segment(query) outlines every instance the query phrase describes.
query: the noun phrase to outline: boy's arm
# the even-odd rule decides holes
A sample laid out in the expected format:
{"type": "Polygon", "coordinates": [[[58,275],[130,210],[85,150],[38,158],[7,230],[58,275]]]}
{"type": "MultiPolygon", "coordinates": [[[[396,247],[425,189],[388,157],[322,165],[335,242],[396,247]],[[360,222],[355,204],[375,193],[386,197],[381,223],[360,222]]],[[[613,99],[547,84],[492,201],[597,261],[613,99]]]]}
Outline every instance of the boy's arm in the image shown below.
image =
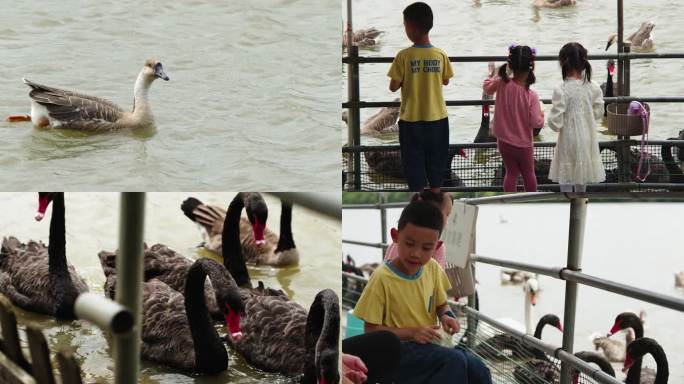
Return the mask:
{"type": "Polygon", "coordinates": [[[394,333],[401,341],[414,341],[421,344],[425,344],[434,341],[438,341],[442,338],[437,331],[439,326],[416,327],[398,328],[374,324],[366,322],[364,328],[365,333],[377,331],[388,331],[394,333]]]}
{"type": "Polygon", "coordinates": [[[404,76],[404,72],[403,57],[400,51],[394,59],[388,72],[388,75],[391,79],[389,86],[390,91],[394,92],[401,88],[404,76]]]}
{"type": "MultiPolygon", "coordinates": [[[[400,81],[392,79],[390,82],[389,87],[390,91],[393,92],[394,92],[401,88],[402,83],[400,81]]],[[[448,84],[448,79],[447,82],[448,84]]]]}
{"type": "Polygon", "coordinates": [[[453,77],[453,69],[450,62],[448,55],[444,54],[444,61],[445,59],[442,82],[445,86],[449,84],[450,78],[453,77]]]}
{"type": "Polygon", "coordinates": [[[448,304],[449,303],[445,303],[441,305],[436,308],[437,314],[444,329],[447,333],[452,334],[459,332],[460,328],[460,325],[448,304]]]}

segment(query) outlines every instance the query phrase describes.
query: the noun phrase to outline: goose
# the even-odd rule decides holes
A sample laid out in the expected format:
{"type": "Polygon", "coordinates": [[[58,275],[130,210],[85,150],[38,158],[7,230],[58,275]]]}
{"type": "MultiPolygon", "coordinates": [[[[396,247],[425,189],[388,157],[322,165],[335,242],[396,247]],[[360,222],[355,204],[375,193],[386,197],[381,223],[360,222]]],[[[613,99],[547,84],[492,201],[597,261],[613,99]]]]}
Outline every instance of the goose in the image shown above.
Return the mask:
{"type": "Polygon", "coordinates": [[[676,272],[675,273],[675,287],[684,287],[684,271],[678,271],[676,272]]]}
{"type": "Polygon", "coordinates": [[[669,375],[669,367],[666,355],[661,346],[654,340],[650,338],[641,338],[631,343],[627,348],[627,355],[624,364],[623,371],[629,370],[624,383],[628,384],[667,384],[669,375]],[[641,371],[635,367],[641,367],[642,357],[650,352],[656,362],[657,367],[655,374],[652,369],[641,371]]]}
{"type": "Polygon", "coordinates": [[[603,336],[596,334],[591,337],[591,338],[596,350],[602,350],[604,356],[611,362],[623,362],[625,358],[626,346],[630,344],[635,338],[635,334],[633,328],[627,328],[624,330],[625,336],[625,341],[624,343],[618,340],[613,339],[607,336],[603,336]]]}
{"type": "MultiPolygon", "coordinates": [[[[496,138],[491,135],[491,126],[490,111],[491,105],[483,104],[481,108],[481,123],[473,142],[476,143],[481,143],[496,142],[496,138]]],[[[491,100],[493,95],[489,95],[483,92],[482,97],[483,100],[491,100]]]]}
{"type": "MultiPolygon", "coordinates": [[[[386,177],[404,180],[404,177],[400,150],[375,150],[364,152],[364,158],[369,167],[374,173],[378,173],[386,177]]],[[[449,148],[449,159],[448,166],[445,167],[443,187],[456,187],[464,185],[463,180],[450,168],[456,153],[462,157],[467,158],[466,154],[462,148],[454,149],[449,148]]]]}
{"type": "MultiPolygon", "coordinates": [[[[266,228],[268,209],[260,193],[241,193],[248,219],[240,219],[238,224],[243,255],[247,262],[259,265],[269,265],[277,267],[284,267],[299,264],[299,254],[294,242],[291,225],[292,217],[292,204],[286,201],[281,201],[280,231],[279,236],[266,228]],[[253,236],[249,235],[251,225],[253,236]]],[[[230,215],[230,207],[228,212],[219,207],[207,205],[191,196],[182,203],[181,208],[185,216],[201,226],[208,241],[204,242],[203,246],[209,250],[220,255],[222,254],[222,243],[224,223],[227,214],[230,215]]]]}
{"type": "Polygon", "coordinates": [[[533,0],[533,6],[539,8],[556,8],[566,6],[572,6],[576,4],[576,0],[533,0]]]}
{"type": "MultiPolygon", "coordinates": [[[[540,358],[544,356],[543,352],[535,348],[530,347],[522,343],[518,337],[507,334],[498,334],[477,345],[474,350],[477,354],[491,360],[499,360],[511,358],[523,359],[533,357],[540,358]],[[510,351],[510,356],[507,356],[503,351],[510,351]]],[[[534,337],[541,340],[543,328],[547,325],[553,326],[563,332],[562,324],[558,316],[551,314],[547,314],[539,319],[534,332],[534,337]]]]}
{"type": "MultiPolygon", "coordinates": [[[[631,44],[631,50],[636,51],[649,51],[653,50],[653,36],[652,31],[656,25],[650,21],[644,21],[638,30],[630,35],[627,39],[631,44]]],[[[606,52],[610,47],[612,45],[617,42],[617,34],[613,33],[609,37],[605,48],[606,52]]]]}
{"type": "Polygon", "coordinates": [[[148,100],[148,91],[153,81],[158,77],[168,82],[169,78],[165,73],[161,63],[153,59],[149,59],[145,63],[137,78],[134,88],[133,112],[127,112],[108,100],[83,94],[50,87],[38,84],[26,79],[22,81],[31,88],[29,95],[32,99],[31,106],[31,120],[36,128],[66,128],[87,131],[115,131],[127,128],[144,128],[154,126],[154,120],[148,100]]]}
{"type": "MultiPolygon", "coordinates": [[[[609,361],[599,354],[594,352],[586,351],[581,351],[574,354],[577,357],[581,359],[586,362],[595,364],[605,373],[615,378],[615,371],[609,361]]],[[[572,375],[573,380],[573,384],[578,384],[579,382],[580,373],[578,371],[574,371],[572,375]]]]}
{"type": "Polygon", "coordinates": [[[73,306],[78,295],[88,291],[85,280],[78,275],[74,267],[67,262],[65,240],[65,217],[64,194],[60,192],[40,192],[39,196],[38,213],[35,218],[38,222],[44,217],[47,206],[53,204],[49,233],[49,243],[47,247],[41,242],[30,241],[26,244],[22,243],[15,237],[4,238],[0,250],[0,291],[15,305],[26,310],[52,316],[61,319],[75,319],[73,306]]]}
{"type": "MultiPolygon", "coordinates": [[[[376,38],[384,32],[373,27],[365,29],[361,29],[353,32],[352,39],[352,44],[362,48],[368,47],[376,45],[376,38]]],[[[346,29],[343,33],[343,48],[347,49],[348,41],[348,32],[346,29]]]]}
{"type": "MultiPolygon", "coordinates": [[[[672,144],[667,143],[661,146],[661,154],[663,163],[666,168],[668,172],[669,183],[684,183],[684,173],[679,166],[678,162],[674,158],[672,154],[672,144]]],[[[678,140],[675,138],[668,138],[668,140],[678,140]]],[[[680,149],[680,153],[684,151],[680,149]]],[[[684,147],[680,147],[683,149],[684,147]]]]}
{"type": "MultiPolygon", "coordinates": [[[[365,121],[361,129],[361,133],[366,135],[379,134],[398,133],[399,130],[398,125],[400,107],[383,107],[382,109],[365,121]]],[[[399,98],[394,98],[395,102],[399,101],[399,98]]]]}
{"type": "MultiPolygon", "coordinates": [[[[501,283],[504,284],[510,283],[511,284],[521,284],[531,278],[535,278],[538,276],[529,272],[513,270],[505,270],[501,269],[500,272],[501,283]]],[[[500,221],[502,219],[500,216],[500,221]]]]}
{"type": "MultiPolygon", "coordinates": [[[[215,299],[224,315],[232,337],[240,337],[239,314],[245,310],[235,282],[222,265],[208,258],[200,258],[191,265],[186,276],[183,294],[173,289],[160,280],[152,279],[143,283],[141,349],[141,357],[146,360],[157,362],[186,372],[214,374],[224,371],[228,368],[228,355],[222,340],[210,320],[205,298],[205,280],[208,275],[214,287],[218,287],[214,291],[215,299]]],[[[116,270],[104,263],[102,266],[106,277],[105,294],[111,299],[115,299],[116,270]]]]}

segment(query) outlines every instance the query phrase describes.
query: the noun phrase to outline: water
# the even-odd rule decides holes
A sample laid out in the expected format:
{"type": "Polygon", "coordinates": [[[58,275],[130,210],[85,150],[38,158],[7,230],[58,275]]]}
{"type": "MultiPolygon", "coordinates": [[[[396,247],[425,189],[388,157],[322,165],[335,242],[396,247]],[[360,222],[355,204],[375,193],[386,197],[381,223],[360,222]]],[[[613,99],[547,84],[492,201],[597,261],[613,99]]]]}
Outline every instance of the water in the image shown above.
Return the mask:
{"type": "Polygon", "coordinates": [[[3,0],[0,18],[0,90],[0,134],[3,138],[0,177],[6,181],[3,190],[32,190],[37,185],[73,190],[185,190],[255,189],[260,190],[297,190],[303,182],[312,190],[331,190],[339,185],[339,141],[336,135],[340,68],[337,30],[339,6],[332,0],[298,0],[216,2],[203,0],[157,3],[109,0],[84,3],[76,0],[15,2],[3,0]],[[42,84],[107,98],[127,110],[132,110],[133,85],[145,59],[155,58],[162,62],[171,81],[156,81],[149,92],[157,130],[91,135],[70,131],[32,129],[30,123],[6,123],[6,115],[30,113],[29,88],[21,83],[22,76],[42,84]]]}
{"type": "MultiPolygon", "coordinates": [[[[293,209],[293,232],[301,258],[299,267],[277,269],[268,267],[250,268],[250,275],[254,281],[263,280],[266,286],[281,287],[292,299],[308,308],[319,291],[324,288],[332,288],[339,294],[341,283],[338,260],[340,231],[338,222],[296,205],[293,209]]],[[[118,243],[118,216],[119,210],[118,193],[67,193],[65,197],[67,257],[86,281],[92,292],[102,293],[105,279],[97,255],[100,250],[114,250],[118,243]]],[[[81,366],[85,382],[112,383],[114,362],[111,358],[111,338],[96,327],[84,321],[65,322],[16,309],[20,326],[29,322],[44,329],[50,348],[72,350],[81,366]]],[[[185,217],[180,210],[180,204],[187,196],[194,196],[207,203],[227,206],[235,193],[150,193],[147,197],[145,240],[147,244],[162,243],[187,256],[193,258],[212,255],[208,252],[195,247],[202,239],[197,226],[185,217]]],[[[265,382],[286,383],[288,379],[279,375],[265,373],[251,367],[229,349],[229,369],[222,374],[210,377],[186,374],[152,363],[142,362],[141,383],[163,383],[204,384],[265,382]]],[[[33,219],[37,206],[37,195],[33,193],[2,193],[0,203],[3,219],[0,223],[0,236],[14,235],[24,242],[29,239],[48,241],[49,222],[37,222],[33,219]]],[[[280,206],[278,200],[265,196],[271,213],[267,226],[278,231],[280,206]]],[[[226,334],[225,326],[221,326],[218,333],[226,334]]]]}
{"type": "MultiPolygon", "coordinates": [[[[684,291],[674,287],[673,272],[684,269],[681,247],[681,218],[684,213],[684,203],[590,203],[587,212],[582,270],[588,274],[679,298],[684,297],[684,291]]],[[[485,256],[550,266],[564,266],[566,260],[569,214],[569,204],[525,204],[521,205],[486,205],[480,207],[477,228],[477,253],[485,256]]],[[[668,356],[671,383],[684,382],[684,338],[681,333],[682,313],[585,286],[579,286],[575,338],[575,351],[594,349],[589,337],[595,332],[606,334],[612,325],[617,314],[628,310],[638,312],[642,309],[646,311],[645,336],[657,339],[668,356]]],[[[481,264],[476,267],[481,311],[495,318],[512,318],[524,325],[524,298],[521,286],[501,285],[498,267],[481,264]]],[[[371,242],[380,242],[379,210],[345,210],[343,214],[342,238],[371,242]]],[[[540,278],[541,291],[533,313],[533,322],[546,313],[555,313],[563,319],[564,282],[544,276],[540,278]]],[[[343,254],[352,254],[358,265],[368,262],[379,262],[380,250],[343,244],[343,254]]],[[[546,329],[543,339],[555,345],[562,345],[562,334],[552,329],[546,329]]],[[[388,210],[388,226],[395,226],[401,210],[388,210]]],[[[655,368],[655,363],[649,354],[644,360],[645,366],[655,368]]],[[[615,364],[616,372],[623,367],[615,364]]]]}
{"type": "MultiPolygon", "coordinates": [[[[579,41],[593,54],[603,54],[608,35],[617,32],[616,1],[579,0],[577,6],[568,8],[535,10],[527,0],[460,1],[434,0],[429,2],[436,17],[430,39],[434,45],[443,49],[451,56],[494,55],[503,56],[507,54],[507,47],[514,42],[536,47],[539,55],[556,55],[565,42],[579,41]]],[[[684,52],[680,37],[684,31],[680,16],[684,10],[684,4],[662,0],[648,1],[625,1],[624,25],[626,38],[639,27],[642,21],[651,20],[655,23],[654,36],[656,52],[684,52]]],[[[356,29],[374,27],[386,31],[381,37],[379,45],[372,50],[360,50],[362,56],[395,56],[399,50],[410,45],[403,28],[402,9],[412,1],[382,2],[358,0],[353,2],[353,24],[356,29]]],[[[682,67],[681,60],[634,60],[631,65],[632,73],[631,94],[638,96],[679,96],[684,94],[684,83],[677,81],[682,67]]],[[[482,82],[487,73],[487,63],[452,63],[455,75],[444,89],[445,100],[480,99],[482,82]]],[[[361,83],[361,101],[390,101],[400,95],[389,92],[388,64],[363,64],[360,71],[361,83]]],[[[677,136],[684,113],[681,104],[652,103],[650,139],[663,139],[677,136]]],[[[450,143],[472,142],[480,125],[481,107],[448,107],[450,126],[450,143]]],[[[562,81],[558,62],[538,62],[536,68],[537,82],[534,87],[542,98],[551,98],[552,90],[562,81]]],[[[593,61],[594,79],[597,83],[605,82],[607,74],[605,61],[593,61]]],[[[381,137],[364,137],[363,144],[370,145],[399,142],[395,134],[381,137]]],[[[541,131],[543,141],[556,141],[557,135],[547,127],[541,131]]],[[[375,113],[376,109],[362,109],[362,121],[375,113]]],[[[602,134],[598,140],[607,141],[616,137],[602,134]]],[[[346,66],[344,66],[344,96],[346,100],[346,66]]],[[[609,52],[617,52],[614,45],[609,52]]],[[[606,131],[605,125],[598,131],[606,131]]]]}

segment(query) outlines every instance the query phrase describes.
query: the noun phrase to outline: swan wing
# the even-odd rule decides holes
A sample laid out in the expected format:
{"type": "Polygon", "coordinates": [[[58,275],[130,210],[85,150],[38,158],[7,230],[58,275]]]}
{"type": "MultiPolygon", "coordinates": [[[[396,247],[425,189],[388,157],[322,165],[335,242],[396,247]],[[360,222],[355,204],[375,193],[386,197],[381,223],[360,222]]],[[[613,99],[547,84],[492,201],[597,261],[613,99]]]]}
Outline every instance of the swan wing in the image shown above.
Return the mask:
{"type": "Polygon", "coordinates": [[[24,83],[28,85],[31,89],[29,95],[33,101],[47,108],[50,117],[61,122],[71,122],[87,120],[97,120],[109,122],[116,122],[125,112],[115,104],[105,99],[74,92],[46,86],[38,84],[23,78],[24,83]]]}

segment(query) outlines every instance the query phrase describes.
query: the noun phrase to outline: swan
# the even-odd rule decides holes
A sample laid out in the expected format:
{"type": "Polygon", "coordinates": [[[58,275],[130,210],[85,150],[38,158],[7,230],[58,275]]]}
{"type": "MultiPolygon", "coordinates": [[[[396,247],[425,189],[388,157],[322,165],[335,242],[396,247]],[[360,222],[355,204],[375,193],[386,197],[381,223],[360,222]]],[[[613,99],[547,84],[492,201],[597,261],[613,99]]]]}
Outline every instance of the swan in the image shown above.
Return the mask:
{"type": "Polygon", "coordinates": [[[64,194],[60,192],[40,192],[39,197],[39,206],[36,220],[41,221],[49,204],[53,203],[49,234],[49,243],[47,247],[41,242],[30,241],[26,245],[14,237],[3,238],[2,246],[0,250],[0,291],[15,305],[26,310],[49,315],[62,319],[75,319],[73,305],[79,294],[89,291],[86,282],[77,273],[73,265],[67,263],[65,244],[65,217],[64,194]]]}
{"type": "Polygon", "coordinates": [[[528,278],[523,285],[524,299],[524,313],[525,325],[521,324],[516,320],[508,318],[498,319],[501,322],[513,328],[528,334],[533,334],[532,315],[532,306],[536,306],[536,298],[537,294],[540,289],[538,281],[536,278],[528,278]]]}
{"type": "Polygon", "coordinates": [[[566,6],[571,6],[576,4],[576,0],[533,0],[533,6],[539,8],[556,8],[566,6]]]}
{"type": "Polygon", "coordinates": [[[684,271],[677,271],[679,272],[675,272],[675,287],[684,287],[684,271]]]}
{"type": "MultiPolygon", "coordinates": [[[[521,343],[517,337],[509,334],[498,334],[477,345],[474,350],[477,354],[491,360],[499,360],[511,357],[521,359],[528,358],[533,356],[539,358],[543,357],[544,353],[536,348],[530,347],[521,343]],[[511,351],[510,357],[503,353],[503,351],[511,351]]],[[[558,329],[562,332],[563,330],[560,320],[556,315],[548,314],[540,318],[536,326],[533,337],[541,340],[543,328],[548,324],[558,329]]]]}
{"type": "MultiPolygon", "coordinates": [[[[492,136],[490,128],[491,128],[490,110],[491,106],[484,104],[481,108],[481,123],[477,133],[473,142],[475,143],[479,143],[496,142],[496,138],[492,136]]],[[[491,100],[493,95],[489,95],[483,92],[482,97],[483,100],[491,100]]],[[[535,135],[539,133],[537,132],[535,135]]]]}
{"type": "MultiPolygon", "coordinates": [[[[652,21],[648,21],[643,22],[638,30],[630,35],[627,39],[631,44],[631,50],[636,51],[652,51],[654,43],[652,30],[654,29],[655,25],[652,21]]],[[[607,51],[610,47],[612,45],[617,42],[617,34],[614,33],[609,35],[605,50],[607,51]]]]}
{"type": "MultiPolygon", "coordinates": [[[[268,209],[260,193],[242,193],[247,219],[240,219],[238,224],[243,255],[247,262],[259,265],[269,265],[277,267],[284,267],[299,264],[299,254],[294,242],[291,225],[292,217],[292,204],[286,201],[281,201],[280,231],[279,236],[266,228],[268,209]],[[249,235],[251,225],[253,236],[249,235]]],[[[204,204],[191,196],[182,203],[181,208],[185,215],[202,227],[208,240],[204,242],[204,247],[217,254],[222,254],[222,243],[224,223],[227,214],[230,215],[230,207],[227,213],[223,208],[204,204]]]]}
{"type": "MultiPolygon", "coordinates": [[[[615,97],[614,91],[618,85],[613,81],[613,77],[615,69],[615,63],[613,59],[609,59],[607,63],[607,81],[600,86],[603,92],[604,97],[615,97]]],[[[604,102],[604,117],[607,116],[607,107],[610,102],[604,102]]]]}
{"type": "Polygon", "coordinates": [[[626,345],[629,345],[635,338],[634,330],[630,327],[625,329],[625,341],[624,343],[618,340],[614,340],[607,336],[595,335],[591,337],[591,338],[596,350],[601,349],[605,357],[612,362],[623,362],[625,358],[626,345]]]}
{"type": "MultiPolygon", "coordinates": [[[[376,38],[384,32],[373,27],[365,29],[361,29],[353,32],[352,39],[352,44],[362,48],[368,47],[376,45],[376,38]]],[[[346,29],[343,33],[343,48],[347,49],[348,41],[348,33],[346,29]]]]}
{"type": "Polygon", "coordinates": [[[625,382],[627,384],[667,384],[669,375],[669,367],[666,355],[661,346],[654,340],[650,338],[641,338],[631,343],[627,348],[627,357],[626,357],[623,370],[629,370],[625,382]],[[641,361],[643,356],[650,353],[656,361],[656,373],[649,369],[642,372],[634,368],[641,366],[641,361]]]}
{"type": "MultiPolygon", "coordinates": [[[[669,183],[684,183],[684,173],[679,166],[678,162],[674,158],[672,154],[672,146],[674,145],[668,143],[661,146],[661,154],[664,166],[665,166],[668,172],[669,183]]],[[[670,138],[667,140],[678,140],[675,138],[670,138]]],[[[684,148],[684,147],[680,147],[680,154],[684,148]]]]}
{"type": "MultiPolygon", "coordinates": [[[[216,301],[224,314],[231,336],[239,338],[239,314],[245,310],[235,282],[222,265],[208,258],[200,258],[193,263],[187,272],[183,295],[159,280],[153,279],[143,283],[141,349],[141,357],[146,360],[154,361],[183,371],[210,374],[215,374],[228,369],[228,355],[223,343],[210,320],[205,298],[205,280],[208,275],[216,288],[214,292],[216,301]]],[[[115,299],[116,271],[103,264],[102,266],[106,276],[105,293],[111,299],[115,299]]]]}
{"type": "Polygon", "coordinates": [[[164,71],[161,63],[153,59],[149,59],[145,63],[137,78],[134,88],[133,112],[126,112],[110,101],[100,98],[41,85],[25,79],[22,81],[31,88],[29,95],[32,99],[31,106],[31,120],[36,128],[67,128],[88,131],[114,131],[127,128],[142,128],[154,126],[154,120],[148,100],[148,90],[154,80],[158,77],[168,82],[169,78],[164,71]]]}
{"type": "MultiPolygon", "coordinates": [[[[574,354],[577,357],[588,363],[594,363],[605,373],[615,378],[615,373],[614,369],[608,360],[607,361],[604,357],[597,353],[588,351],[581,351],[574,354]]],[[[573,380],[573,384],[579,383],[579,378],[580,374],[578,371],[574,371],[572,375],[573,380]]]]}
{"type": "MultiPolygon", "coordinates": [[[[404,180],[403,168],[401,161],[401,154],[399,149],[395,150],[374,150],[363,152],[365,160],[371,170],[375,173],[386,177],[404,180]]],[[[466,154],[462,148],[456,150],[449,148],[449,159],[448,166],[445,167],[443,187],[456,187],[465,185],[462,180],[451,168],[451,165],[456,154],[461,156],[467,158],[466,154]]]]}
{"type": "Polygon", "coordinates": [[[535,278],[538,276],[529,272],[513,270],[505,270],[501,269],[500,272],[501,283],[504,284],[510,283],[511,284],[520,284],[526,281],[531,278],[535,278]]]}

